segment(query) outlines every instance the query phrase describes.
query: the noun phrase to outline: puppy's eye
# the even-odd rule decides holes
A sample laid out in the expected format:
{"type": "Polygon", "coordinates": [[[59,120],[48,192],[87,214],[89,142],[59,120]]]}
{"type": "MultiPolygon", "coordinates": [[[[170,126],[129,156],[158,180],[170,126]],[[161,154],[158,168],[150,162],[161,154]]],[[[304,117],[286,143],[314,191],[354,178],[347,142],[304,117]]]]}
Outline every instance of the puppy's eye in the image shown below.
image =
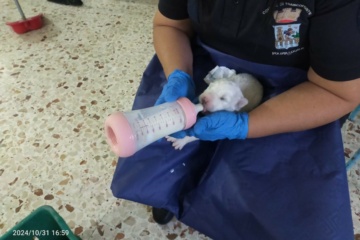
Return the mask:
{"type": "Polygon", "coordinates": [[[226,101],[226,97],[225,96],[221,96],[223,97],[220,97],[221,102],[222,101],[226,101]]]}

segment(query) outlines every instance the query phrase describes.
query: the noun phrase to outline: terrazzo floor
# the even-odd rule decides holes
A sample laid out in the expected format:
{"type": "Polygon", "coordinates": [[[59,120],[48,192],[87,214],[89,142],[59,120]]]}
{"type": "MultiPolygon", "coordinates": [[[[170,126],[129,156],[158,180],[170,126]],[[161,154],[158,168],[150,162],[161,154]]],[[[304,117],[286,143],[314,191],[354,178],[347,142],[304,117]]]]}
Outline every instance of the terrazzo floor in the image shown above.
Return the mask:
{"type": "MultiPolygon", "coordinates": [[[[84,6],[78,7],[61,5],[42,0],[20,1],[26,15],[31,16],[43,13],[45,17],[45,25],[41,29],[21,35],[16,34],[4,23],[20,20],[20,16],[12,0],[0,0],[0,18],[2,22],[0,29],[0,226],[0,236],[35,209],[43,205],[50,205],[63,217],[73,232],[84,240],[97,239],[208,239],[207,237],[188,227],[174,220],[166,226],[160,226],[152,221],[149,207],[139,204],[114,198],[109,188],[117,159],[110,151],[105,141],[103,130],[104,118],[112,112],[130,110],[142,73],[154,52],[152,44],[152,19],[156,6],[157,0],[84,0],[84,6]]],[[[349,171],[349,184],[352,203],[355,232],[360,234],[360,164],[349,171]]],[[[344,153],[347,158],[353,154],[354,149],[360,145],[360,125],[347,122],[343,129],[345,147],[344,153]]]]}

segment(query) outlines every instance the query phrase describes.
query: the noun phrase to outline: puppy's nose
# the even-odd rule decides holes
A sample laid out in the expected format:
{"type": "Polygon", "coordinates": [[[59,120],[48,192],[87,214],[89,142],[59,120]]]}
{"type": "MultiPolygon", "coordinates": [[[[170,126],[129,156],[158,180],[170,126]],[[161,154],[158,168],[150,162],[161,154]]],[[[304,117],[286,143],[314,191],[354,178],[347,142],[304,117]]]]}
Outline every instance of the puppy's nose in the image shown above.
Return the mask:
{"type": "Polygon", "coordinates": [[[206,103],[210,100],[205,96],[203,96],[200,98],[200,102],[202,105],[206,105],[206,103]]]}

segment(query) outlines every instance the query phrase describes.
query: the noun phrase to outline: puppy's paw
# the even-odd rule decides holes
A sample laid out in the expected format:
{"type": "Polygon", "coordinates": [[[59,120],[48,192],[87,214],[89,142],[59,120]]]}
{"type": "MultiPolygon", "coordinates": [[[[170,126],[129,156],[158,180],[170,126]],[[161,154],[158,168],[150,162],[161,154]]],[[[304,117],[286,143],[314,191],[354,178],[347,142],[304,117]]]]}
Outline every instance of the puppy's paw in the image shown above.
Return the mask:
{"type": "Polygon", "coordinates": [[[182,150],[185,145],[190,142],[197,140],[197,138],[193,137],[189,137],[187,136],[181,139],[178,139],[170,136],[166,136],[167,141],[174,143],[171,145],[177,150],[182,150]]]}
{"type": "Polygon", "coordinates": [[[181,139],[173,138],[175,137],[166,136],[167,141],[172,142],[172,147],[173,145],[174,149],[178,150],[182,150],[182,149],[187,143],[188,142],[183,140],[186,138],[181,139]]]}
{"type": "Polygon", "coordinates": [[[169,136],[165,136],[165,139],[169,142],[174,142],[179,139],[169,136]]]}

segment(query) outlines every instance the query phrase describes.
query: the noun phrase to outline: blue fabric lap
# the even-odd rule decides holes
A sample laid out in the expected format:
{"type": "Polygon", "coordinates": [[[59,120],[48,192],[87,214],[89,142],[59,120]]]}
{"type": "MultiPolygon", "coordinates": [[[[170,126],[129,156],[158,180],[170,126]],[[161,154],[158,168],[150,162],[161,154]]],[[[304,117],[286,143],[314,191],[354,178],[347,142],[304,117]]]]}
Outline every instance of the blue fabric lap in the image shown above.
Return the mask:
{"type": "Polygon", "coordinates": [[[179,218],[183,209],[179,204],[184,198],[186,193],[192,190],[198,183],[202,173],[207,166],[213,153],[210,149],[216,148],[211,146],[212,143],[197,142],[190,145],[180,153],[174,150],[170,143],[163,139],[148,146],[131,157],[124,159],[120,158],[117,168],[114,174],[116,176],[111,186],[114,196],[160,208],[165,208],[172,212],[179,218]]]}
{"type": "Polygon", "coordinates": [[[274,136],[243,141],[239,140],[224,140],[220,142],[209,166],[197,188],[188,194],[183,202],[185,211],[180,220],[185,223],[215,239],[226,239],[253,240],[280,240],[284,239],[307,240],[329,239],[334,240],[353,239],[351,215],[349,204],[347,180],[343,162],[338,160],[343,158],[343,151],[335,146],[341,145],[341,137],[336,129],[339,127],[338,123],[333,123],[311,131],[277,135],[274,142],[274,136]],[[326,156],[330,145],[336,149],[330,159],[326,156]],[[338,140],[329,144],[328,138],[336,136],[338,140]],[[206,221],[196,221],[192,219],[206,219],[206,221]],[[218,229],[226,229],[220,233],[218,229]],[[314,134],[319,136],[314,138],[314,134]]]}
{"type": "MultiPolygon", "coordinates": [[[[171,144],[164,139],[161,139],[143,149],[132,156],[127,158],[119,158],[118,163],[111,186],[114,196],[138,202],[156,207],[166,208],[180,217],[182,211],[181,202],[187,192],[188,192],[196,186],[202,174],[210,160],[216,145],[216,143],[198,141],[187,145],[185,149],[181,151],[175,151],[171,144]],[[164,185],[159,183],[167,183],[164,185]]],[[[154,105],[167,81],[158,58],[154,56],[143,75],[143,80],[137,92],[132,109],[140,109],[150,107],[154,105]]],[[[206,74],[215,66],[209,59],[208,54],[201,48],[196,47],[196,56],[195,56],[193,77],[196,89],[196,94],[199,95],[208,85],[202,80],[206,74]]]]}
{"type": "MultiPolygon", "coordinates": [[[[152,144],[128,158],[120,158],[114,176],[111,188],[115,197],[126,199],[157,207],[165,208],[175,213],[179,220],[214,239],[265,240],[281,240],[285,239],[308,240],[348,240],[353,239],[353,235],[349,197],[339,122],[335,122],[322,127],[302,132],[277,135],[255,139],[209,142],[199,141],[188,144],[182,151],[175,151],[165,139],[152,144]]],[[[203,46],[206,50],[195,48],[194,78],[198,95],[207,86],[201,79],[216,65],[223,65],[241,72],[247,72],[256,75],[262,82],[266,89],[266,99],[306,80],[306,72],[299,69],[263,65],[240,60],[203,46]]],[[[155,56],[145,72],[133,106],[136,109],[152,106],[161,92],[161,88],[166,81],[158,60],[155,56]]]]}

